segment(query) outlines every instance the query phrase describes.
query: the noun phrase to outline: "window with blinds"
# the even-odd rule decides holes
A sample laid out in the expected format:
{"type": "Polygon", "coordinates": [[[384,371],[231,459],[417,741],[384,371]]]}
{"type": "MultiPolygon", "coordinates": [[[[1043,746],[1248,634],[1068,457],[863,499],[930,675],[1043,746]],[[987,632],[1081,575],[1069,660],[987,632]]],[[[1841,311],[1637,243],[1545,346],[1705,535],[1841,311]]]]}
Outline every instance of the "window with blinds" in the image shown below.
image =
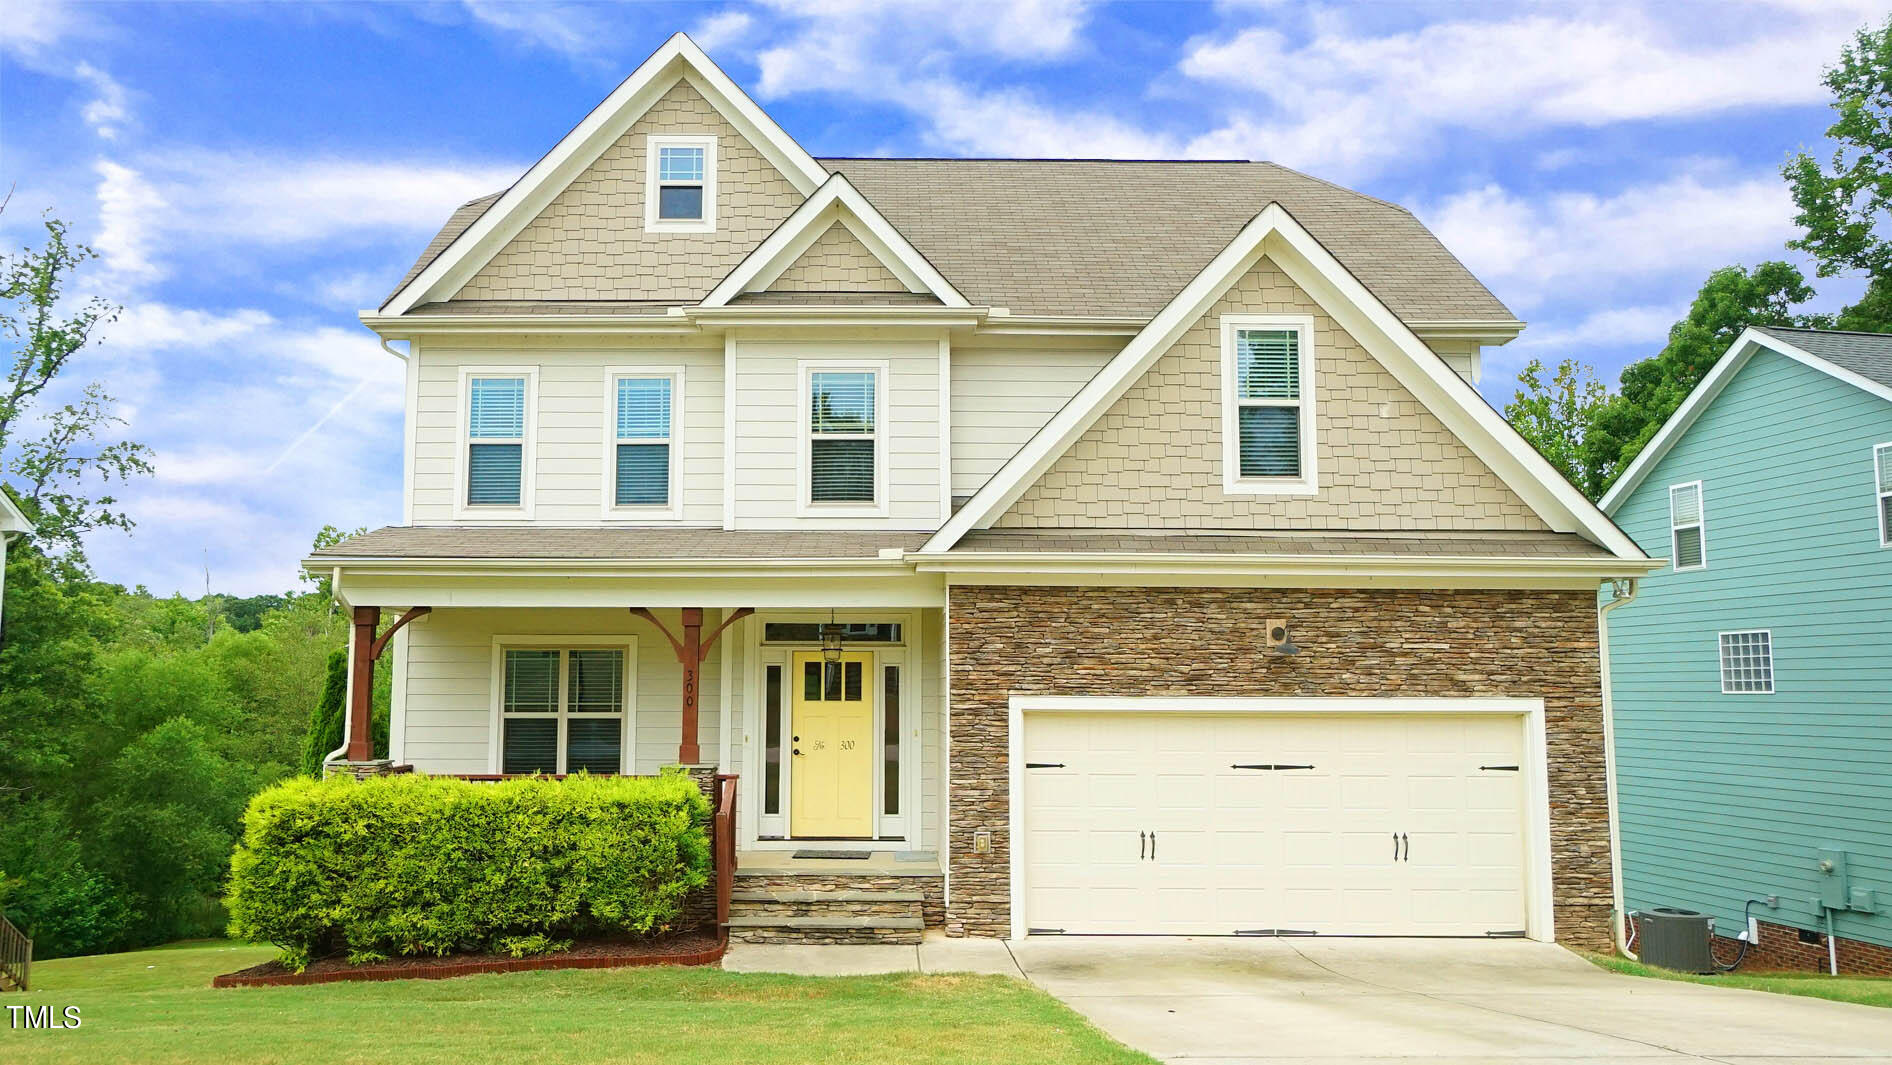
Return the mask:
{"type": "Polygon", "coordinates": [[[809,503],[875,503],[877,490],[877,445],[876,374],[872,371],[817,371],[809,373],[809,503]]]}
{"type": "Polygon", "coordinates": [[[1672,549],[1672,569],[1678,571],[1705,568],[1705,517],[1702,485],[1700,481],[1670,486],[1670,497],[1672,549]]]}
{"type": "Polygon", "coordinates": [[[502,773],[572,773],[613,774],[623,772],[626,651],[621,648],[514,648],[503,651],[501,765],[502,773]]]}
{"type": "Polygon", "coordinates": [[[672,503],[671,476],[673,465],[672,413],[675,378],[667,376],[622,376],[615,378],[615,442],[613,500],[618,507],[667,507],[672,503]]]}
{"type": "Polygon", "coordinates": [[[1235,333],[1240,473],[1243,478],[1289,478],[1301,475],[1301,426],[1300,335],[1294,329],[1238,329],[1235,333]]]}
{"type": "Polygon", "coordinates": [[[468,506],[521,506],[526,424],[527,382],[524,376],[469,377],[466,453],[466,502],[468,506]]]}
{"type": "Polygon", "coordinates": [[[1877,497],[1877,509],[1881,546],[1892,546],[1892,443],[1875,445],[1873,452],[1877,497]]]}

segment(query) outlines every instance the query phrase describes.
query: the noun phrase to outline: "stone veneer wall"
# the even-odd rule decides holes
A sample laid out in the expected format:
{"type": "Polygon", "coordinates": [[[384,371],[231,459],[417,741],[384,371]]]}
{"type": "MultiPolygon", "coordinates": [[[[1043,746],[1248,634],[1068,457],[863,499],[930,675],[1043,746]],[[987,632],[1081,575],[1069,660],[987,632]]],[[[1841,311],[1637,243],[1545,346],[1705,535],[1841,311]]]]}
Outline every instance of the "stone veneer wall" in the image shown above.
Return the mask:
{"type": "Polygon", "coordinates": [[[837,221],[819,236],[766,290],[773,292],[856,291],[861,292],[905,292],[906,285],[883,263],[842,223],[837,221]]]}
{"type": "Polygon", "coordinates": [[[1547,530],[1540,517],[1275,264],[1264,258],[1220,298],[994,523],[1000,528],[1253,528],[1547,530]],[[1222,473],[1221,317],[1232,313],[1284,313],[1313,317],[1317,493],[1308,496],[1225,494],[1222,473]]]}
{"type": "Polygon", "coordinates": [[[950,900],[945,923],[949,935],[1009,936],[1008,701],[1012,694],[1108,695],[1542,697],[1546,705],[1554,907],[1557,941],[1592,949],[1608,949],[1612,902],[1595,596],[1589,591],[1368,590],[1010,587],[961,585],[950,588],[950,900]],[[1265,621],[1288,618],[1300,655],[1273,655],[1265,641],[1265,621]],[[993,833],[991,853],[973,853],[973,834],[980,829],[993,833]]]}
{"type": "Polygon", "coordinates": [[[454,295],[460,299],[527,300],[655,300],[685,302],[699,301],[804,200],[792,184],[691,86],[680,80],[454,295]],[[716,230],[709,233],[645,232],[645,168],[647,135],[714,135],[717,139],[716,230]]]}

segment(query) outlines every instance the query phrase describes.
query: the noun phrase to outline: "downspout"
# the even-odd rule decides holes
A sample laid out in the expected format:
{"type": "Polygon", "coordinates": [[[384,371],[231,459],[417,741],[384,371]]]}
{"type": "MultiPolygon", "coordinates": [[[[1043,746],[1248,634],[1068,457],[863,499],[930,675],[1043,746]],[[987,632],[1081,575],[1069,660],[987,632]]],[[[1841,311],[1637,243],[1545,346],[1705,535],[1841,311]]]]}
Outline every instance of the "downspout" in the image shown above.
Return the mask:
{"type": "MultiPolygon", "coordinates": [[[[350,716],[347,695],[348,689],[344,688],[343,733],[340,746],[325,755],[321,762],[321,767],[324,772],[329,764],[341,758],[347,751],[349,744],[350,716]]],[[[340,587],[341,570],[339,566],[331,568],[331,587],[332,599],[339,600],[337,593],[340,587]]],[[[352,676],[353,666],[354,642],[351,638],[348,645],[347,675],[352,676]]]]}
{"type": "Polygon", "coordinates": [[[1598,621],[1603,725],[1612,891],[1611,933],[1613,943],[1619,953],[1633,961],[1638,960],[1628,947],[1625,937],[1626,906],[1623,882],[1616,757],[1609,645],[1608,616],[1610,612],[1633,601],[1637,595],[1639,581],[1635,578],[1612,580],[1612,599],[1598,607],[1598,621]]]}

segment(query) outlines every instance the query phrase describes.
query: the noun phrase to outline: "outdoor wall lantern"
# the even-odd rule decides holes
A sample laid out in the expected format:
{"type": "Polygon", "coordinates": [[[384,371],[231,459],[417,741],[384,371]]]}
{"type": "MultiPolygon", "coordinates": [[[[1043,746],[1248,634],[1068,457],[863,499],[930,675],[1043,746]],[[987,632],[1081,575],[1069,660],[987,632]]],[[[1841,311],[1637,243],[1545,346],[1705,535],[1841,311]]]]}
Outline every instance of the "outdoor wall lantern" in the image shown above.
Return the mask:
{"type": "Polygon", "coordinates": [[[821,627],[820,638],[823,661],[831,664],[840,662],[844,648],[844,629],[835,620],[832,610],[830,622],[821,627]]]}

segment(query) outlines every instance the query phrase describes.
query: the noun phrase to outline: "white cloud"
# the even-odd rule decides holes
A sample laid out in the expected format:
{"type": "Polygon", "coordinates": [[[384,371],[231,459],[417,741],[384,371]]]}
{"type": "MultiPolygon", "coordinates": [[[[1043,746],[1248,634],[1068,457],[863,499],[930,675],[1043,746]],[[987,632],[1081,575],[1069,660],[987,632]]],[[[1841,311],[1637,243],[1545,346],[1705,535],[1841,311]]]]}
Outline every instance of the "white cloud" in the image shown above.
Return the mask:
{"type": "Polygon", "coordinates": [[[0,19],[0,50],[24,60],[37,60],[54,46],[85,28],[85,20],[77,6],[60,0],[9,0],[6,16],[0,19]]]}
{"type": "Polygon", "coordinates": [[[1542,127],[1594,127],[1634,120],[1687,118],[1747,109],[1820,103],[1827,97],[1819,71],[1869,13],[1862,4],[1811,5],[1792,13],[1768,5],[1726,6],[1730,33],[1709,34],[1687,5],[1665,11],[1682,17],[1663,21],[1630,7],[1605,7],[1491,18],[1460,18],[1390,33],[1358,28],[1358,11],[1316,10],[1305,34],[1290,36],[1278,18],[1195,43],[1178,67],[1189,78],[1252,93],[1260,106],[1238,105],[1222,128],[1197,142],[1217,153],[1268,158],[1330,174],[1361,175],[1398,159],[1435,148],[1452,129],[1503,137],[1542,127]]]}
{"type": "Polygon", "coordinates": [[[607,50],[615,40],[610,21],[600,18],[596,10],[580,5],[535,0],[463,0],[465,10],[475,21],[488,27],[507,39],[531,44],[574,58],[592,58],[607,50]]]}
{"type": "Polygon", "coordinates": [[[733,47],[745,41],[754,25],[754,18],[746,12],[729,8],[713,14],[688,31],[692,40],[706,52],[733,47]]]}
{"type": "Polygon", "coordinates": [[[95,133],[104,140],[116,139],[120,127],[129,117],[127,93],[123,86],[107,73],[82,60],[74,70],[74,77],[91,85],[94,90],[94,97],[84,105],[81,113],[83,120],[93,127],[95,133]]]}
{"type": "Polygon", "coordinates": [[[1417,212],[1448,247],[1503,298],[1526,308],[1552,298],[1597,298],[1625,284],[1679,278],[1697,283],[1714,267],[1784,256],[1784,242],[1793,235],[1791,200],[1777,176],[1770,172],[1748,175],[1685,175],[1608,194],[1572,190],[1528,199],[1494,184],[1471,189],[1417,212]]]}
{"type": "Polygon", "coordinates": [[[158,241],[156,232],[169,214],[167,200],[137,171],[110,160],[100,160],[94,168],[99,180],[96,192],[98,204],[98,229],[94,244],[108,270],[128,283],[148,281],[161,277],[164,271],[155,260],[158,241]]]}

